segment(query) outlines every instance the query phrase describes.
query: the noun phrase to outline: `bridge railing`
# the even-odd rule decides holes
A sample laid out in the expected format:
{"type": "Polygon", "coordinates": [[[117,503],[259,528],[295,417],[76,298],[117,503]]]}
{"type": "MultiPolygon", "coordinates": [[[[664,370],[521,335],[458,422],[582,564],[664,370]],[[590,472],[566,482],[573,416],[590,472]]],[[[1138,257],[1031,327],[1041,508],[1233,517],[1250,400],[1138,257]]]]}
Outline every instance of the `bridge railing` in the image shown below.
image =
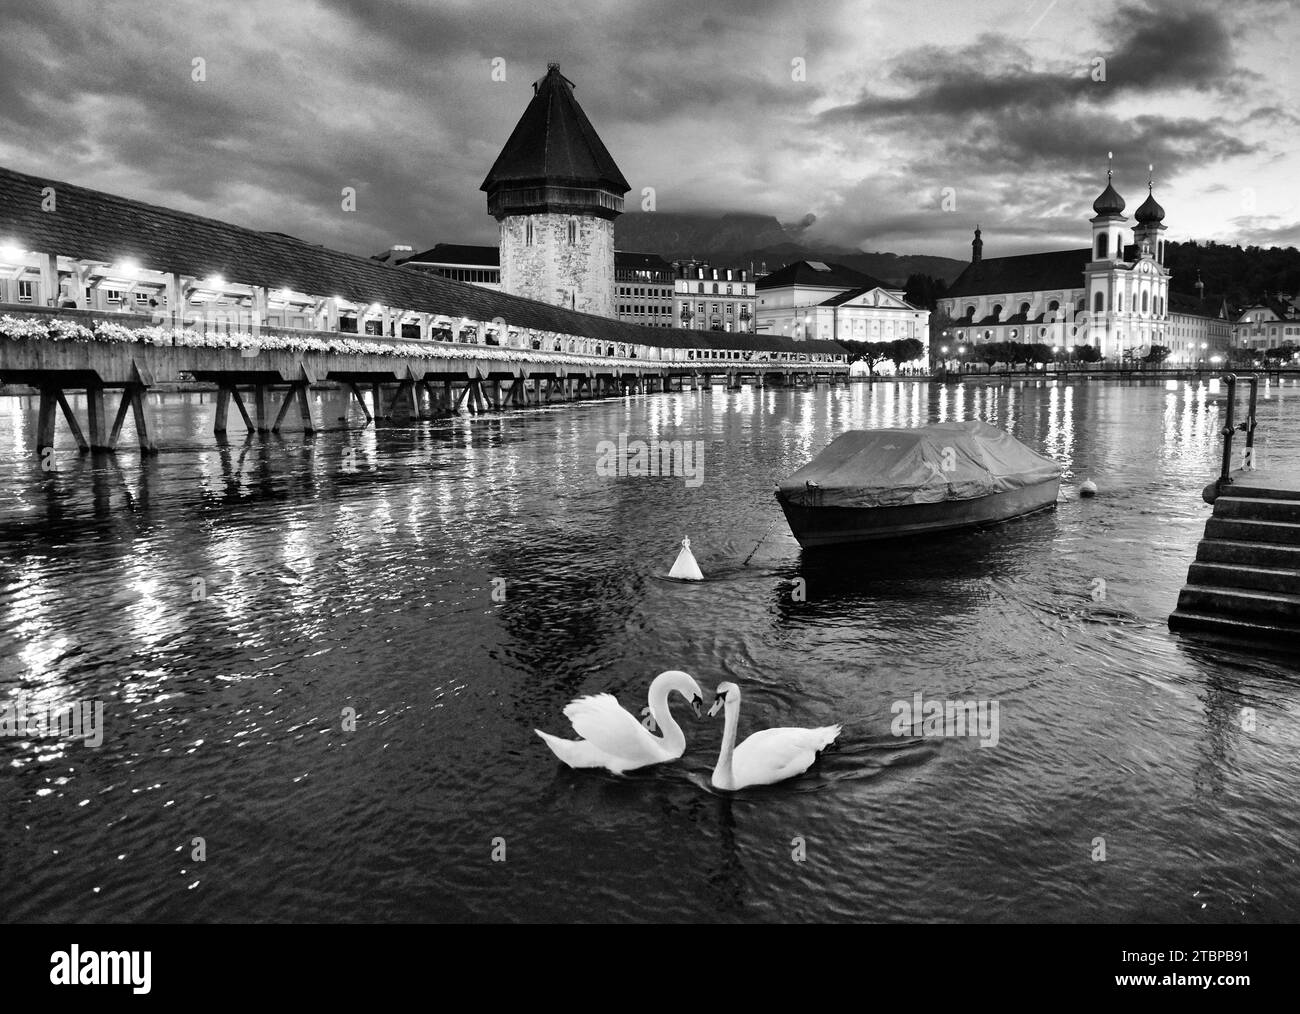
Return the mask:
{"type": "Polygon", "coordinates": [[[1231,484],[1232,446],[1235,434],[1239,429],[1246,433],[1246,445],[1243,457],[1243,467],[1254,468],[1254,435],[1257,424],[1256,417],[1258,386],[1258,377],[1253,375],[1243,378],[1249,385],[1249,397],[1245,420],[1236,423],[1237,384],[1239,379],[1234,373],[1225,376],[1227,391],[1226,416],[1222,434],[1223,440],[1221,470],[1218,482],[1220,490],[1231,484]]]}
{"type": "MultiPolygon", "coordinates": [[[[773,353],[759,351],[722,349],[703,350],[655,346],[631,346],[631,355],[612,355],[568,350],[578,339],[565,336],[535,342],[534,347],[464,340],[469,329],[456,341],[260,325],[245,331],[227,321],[196,320],[192,326],[172,327],[169,314],[100,311],[69,308],[59,309],[19,304],[0,304],[0,318],[26,322],[62,320],[96,332],[97,340],[140,341],[158,345],[192,344],[205,347],[259,350],[265,342],[274,350],[333,352],[340,341],[349,343],[348,353],[363,352],[370,346],[376,354],[395,355],[409,354],[412,358],[499,359],[523,363],[536,362],[583,366],[616,366],[620,368],[750,372],[754,370],[804,372],[848,369],[847,362],[816,358],[811,354],[773,353]],[[808,355],[804,360],[782,359],[780,355],[808,355]],[[104,338],[105,333],[121,337],[104,338]]],[[[613,347],[613,343],[601,342],[603,347],[613,347]]],[[[0,338],[6,330],[0,322],[0,338]]]]}

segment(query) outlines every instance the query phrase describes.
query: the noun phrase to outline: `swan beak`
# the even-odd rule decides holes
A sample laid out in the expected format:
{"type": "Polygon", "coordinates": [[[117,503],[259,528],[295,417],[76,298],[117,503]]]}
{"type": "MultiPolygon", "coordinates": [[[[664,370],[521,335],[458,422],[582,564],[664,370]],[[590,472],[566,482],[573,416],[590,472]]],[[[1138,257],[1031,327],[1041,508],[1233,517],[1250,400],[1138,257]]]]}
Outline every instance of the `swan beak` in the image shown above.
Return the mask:
{"type": "Polygon", "coordinates": [[[703,704],[701,696],[696,695],[692,697],[691,704],[694,714],[697,719],[701,717],[702,713],[702,706],[703,704]]]}
{"type": "Polygon", "coordinates": [[[718,697],[708,711],[708,717],[714,717],[724,705],[724,697],[718,697]]]}

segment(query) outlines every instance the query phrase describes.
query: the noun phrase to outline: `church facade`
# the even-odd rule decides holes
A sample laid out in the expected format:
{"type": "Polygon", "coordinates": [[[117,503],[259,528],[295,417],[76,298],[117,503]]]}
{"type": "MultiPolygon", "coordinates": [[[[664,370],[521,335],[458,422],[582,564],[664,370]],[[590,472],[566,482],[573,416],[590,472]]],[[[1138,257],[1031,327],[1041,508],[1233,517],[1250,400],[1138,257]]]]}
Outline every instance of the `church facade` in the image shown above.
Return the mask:
{"type": "Polygon", "coordinates": [[[1125,201],[1114,188],[1109,171],[1106,187],[1093,203],[1090,244],[1087,248],[985,259],[980,228],[975,229],[971,261],[937,305],[948,317],[946,340],[957,343],[1004,341],[1039,343],[1061,348],[1092,344],[1109,360],[1121,359],[1125,354],[1145,355],[1152,345],[1170,345],[1169,270],[1165,267],[1164,210],[1156,201],[1149,181],[1147,199],[1136,209],[1132,243],[1126,243],[1125,201]]]}

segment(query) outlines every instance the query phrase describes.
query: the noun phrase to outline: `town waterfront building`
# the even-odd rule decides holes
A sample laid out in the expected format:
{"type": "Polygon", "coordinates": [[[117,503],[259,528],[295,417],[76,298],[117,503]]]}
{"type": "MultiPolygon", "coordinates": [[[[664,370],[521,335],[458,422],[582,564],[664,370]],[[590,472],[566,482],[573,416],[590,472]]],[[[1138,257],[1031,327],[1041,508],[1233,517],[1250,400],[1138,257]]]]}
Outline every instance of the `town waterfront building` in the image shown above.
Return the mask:
{"type": "Polygon", "coordinates": [[[487,194],[487,208],[500,224],[500,285],[504,292],[611,318],[616,316],[614,221],[621,212],[629,185],[573,95],[573,83],[561,74],[559,64],[551,63],[545,76],[534,84],[534,95],[480,188],[487,194]]]}
{"type": "Polygon", "coordinates": [[[707,330],[731,332],[753,332],[755,327],[756,285],[746,270],[726,267],[713,267],[706,261],[684,260],[675,262],[676,269],[672,299],[672,313],[677,326],[689,330],[707,330]]]}
{"type": "Polygon", "coordinates": [[[674,271],[672,265],[656,254],[615,251],[615,278],[618,319],[649,326],[674,327],[673,298],[674,271]]]}
{"type": "Polygon", "coordinates": [[[912,338],[929,347],[929,311],[906,302],[902,289],[845,266],[815,261],[799,261],[768,274],[756,282],[758,301],[756,316],[758,332],[780,335],[798,340],[814,339],[883,342],[912,338]]]}
{"type": "Polygon", "coordinates": [[[1170,292],[1170,312],[1165,344],[1171,351],[1165,365],[1202,365],[1215,366],[1229,363],[1232,344],[1232,322],[1226,300],[1222,298],[1192,297],[1170,292]]]}
{"type": "Polygon", "coordinates": [[[1300,314],[1293,303],[1278,299],[1267,299],[1243,309],[1233,323],[1232,328],[1234,342],[1239,348],[1260,353],[1267,349],[1280,347],[1287,344],[1300,347],[1300,314]]]}
{"type": "MultiPolygon", "coordinates": [[[[459,244],[440,243],[425,251],[418,253],[407,253],[396,258],[393,263],[410,268],[430,272],[439,276],[497,291],[501,291],[499,252],[497,247],[459,244]]],[[[394,248],[397,253],[403,248],[394,248]]]]}
{"type": "MultiPolygon", "coordinates": [[[[937,305],[949,318],[946,335],[953,343],[1018,341],[1044,344],[1062,348],[1091,344],[1110,360],[1145,355],[1152,346],[1192,340],[1190,334],[1173,335],[1169,292],[1170,272],[1165,265],[1164,210],[1154,198],[1152,181],[1148,180],[1148,196],[1134,213],[1133,243],[1125,243],[1125,201],[1115,189],[1108,169],[1106,187],[1093,203],[1092,240],[1088,248],[985,259],[981,230],[976,226],[971,261],[937,305]]],[[[1209,316],[1203,324],[1180,319],[1177,326],[1183,333],[1194,327],[1217,334],[1222,330],[1209,316]]],[[[1208,310],[1202,305],[1193,313],[1185,306],[1183,316],[1199,316],[1208,310]]]]}

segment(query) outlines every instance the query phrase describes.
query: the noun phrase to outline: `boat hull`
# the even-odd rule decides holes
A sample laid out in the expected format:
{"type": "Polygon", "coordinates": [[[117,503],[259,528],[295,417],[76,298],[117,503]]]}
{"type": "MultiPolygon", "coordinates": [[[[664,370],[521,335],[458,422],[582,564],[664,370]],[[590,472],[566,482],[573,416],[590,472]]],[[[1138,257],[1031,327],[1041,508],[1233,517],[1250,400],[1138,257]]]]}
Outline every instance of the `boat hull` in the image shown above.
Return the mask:
{"type": "Polygon", "coordinates": [[[778,492],[777,496],[795,538],[803,548],[866,542],[951,531],[1000,523],[1054,506],[1057,501],[1060,482],[1059,478],[1028,486],[969,500],[954,500],[889,507],[809,507],[787,503],[778,492]]]}

